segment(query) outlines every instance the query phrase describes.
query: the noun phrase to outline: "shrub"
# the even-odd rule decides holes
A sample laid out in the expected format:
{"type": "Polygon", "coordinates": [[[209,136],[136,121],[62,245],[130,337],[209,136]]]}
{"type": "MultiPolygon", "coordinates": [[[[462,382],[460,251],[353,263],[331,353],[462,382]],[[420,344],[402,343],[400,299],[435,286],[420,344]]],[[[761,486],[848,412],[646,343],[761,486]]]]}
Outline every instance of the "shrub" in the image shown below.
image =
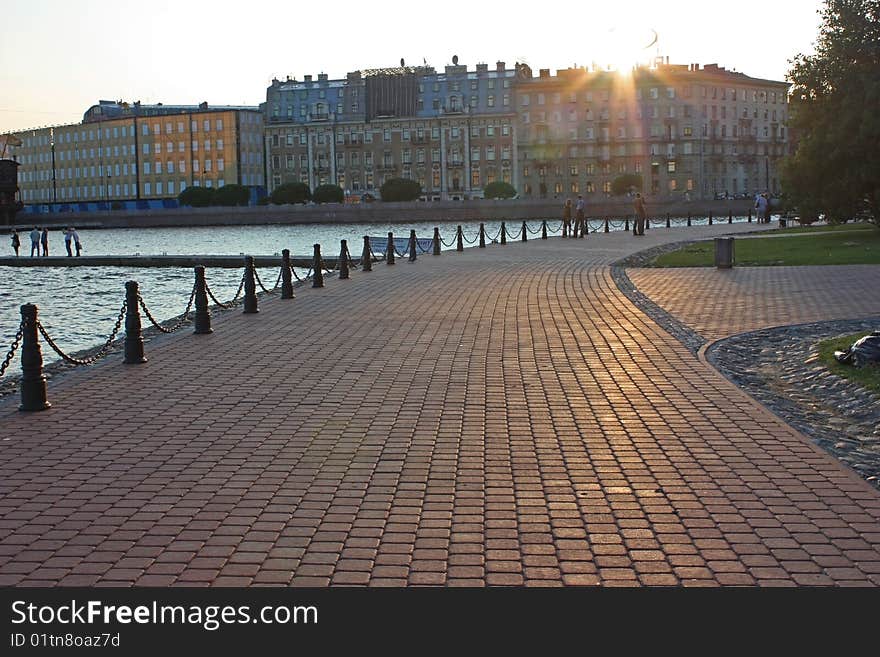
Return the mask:
{"type": "Polygon", "coordinates": [[[213,204],[214,193],[212,189],[200,187],[191,186],[182,191],[178,196],[178,201],[181,206],[202,207],[206,207],[213,204]]]}
{"type": "Polygon", "coordinates": [[[294,182],[281,185],[273,190],[270,197],[272,203],[278,205],[282,204],[301,203],[305,203],[311,199],[311,192],[307,184],[300,182],[294,182]]]}
{"type": "Polygon", "coordinates": [[[247,205],[250,195],[250,191],[247,187],[236,184],[231,184],[215,189],[214,194],[213,205],[228,206],[242,206],[247,205]]]}
{"type": "Polygon", "coordinates": [[[344,201],[344,191],[339,186],[331,184],[325,184],[317,186],[312,195],[312,199],[317,203],[340,203],[344,201]]]}
{"type": "Polygon", "coordinates": [[[484,197],[491,199],[504,199],[516,196],[516,191],[514,187],[508,183],[499,181],[495,181],[486,185],[484,189],[484,197]]]}
{"type": "Polygon", "coordinates": [[[613,195],[618,196],[624,195],[633,190],[641,192],[643,188],[643,180],[641,176],[637,174],[623,174],[613,179],[611,186],[611,191],[613,195]]]}
{"type": "Polygon", "coordinates": [[[418,182],[409,179],[401,178],[390,178],[380,187],[380,193],[382,200],[387,202],[402,201],[411,201],[417,199],[421,194],[421,188],[418,182]]]}

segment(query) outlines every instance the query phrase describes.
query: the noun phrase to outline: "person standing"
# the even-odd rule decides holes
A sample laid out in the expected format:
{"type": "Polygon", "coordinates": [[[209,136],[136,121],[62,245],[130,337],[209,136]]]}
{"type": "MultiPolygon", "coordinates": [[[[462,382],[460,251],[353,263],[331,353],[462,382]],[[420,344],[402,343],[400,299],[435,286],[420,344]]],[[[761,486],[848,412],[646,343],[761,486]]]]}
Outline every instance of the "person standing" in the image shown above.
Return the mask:
{"type": "Polygon", "coordinates": [[[11,244],[17,258],[19,256],[20,238],[16,230],[13,227],[11,238],[11,244]]]}
{"type": "Polygon", "coordinates": [[[44,226],[41,236],[41,240],[43,255],[45,257],[49,256],[48,243],[48,228],[44,226]]]}
{"type": "Polygon", "coordinates": [[[571,227],[572,205],[571,199],[566,199],[566,200],[563,206],[562,229],[562,237],[567,238],[571,227]]]}
{"type": "Polygon", "coordinates": [[[640,193],[637,193],[635,198],[634,205],[636,216],[636,220],[634,226],[634,236],[644,236],[645,224],[647,216],[646,208],[642,197],[640,193]]]}
{"type": "Polygon", "coordinates": [[[72,240],[72,228],[68,227],[64,232],[64,237],[65,247],[67,252],[67,256],[70,257],[72,256],[71,242],[72,240]]]}
{"type": "Polygon", "coordinates": [[[82,245],[78,234],[75,228],[71,227],[70,229],[73,240],[75,244],[76,254],[77,258],[81,255],[82,245]]]}
{"type": "Polygon", "coordinates": [[[31,248],[31,257],[38,256],[40,255],[40,241],[41,233],[39,228],[35,226],[33,230],[30,232],[31,248]]]}
{"type": "Polygon", "coordinates": [[[771,205],[769,196],[769,192],[764,192],[762,195],[765,201],[765,223],[770,223],[771,219],[771,205]]]}
{"type": "Polygon", "coordinates": [[[578,200],[576,206],[576,221],[573,234],[573,237],[584,237],[585,229],[585,224],[584,220],[585,216],[585,202],[582,195],[578,195],[578,200]]]}
{"type": "Polygon", "coordinates": [[[763,194],[759,194],[756,196],[755,207],[759,223],[766,223],[767,209],[767,199],[763,194]]]}

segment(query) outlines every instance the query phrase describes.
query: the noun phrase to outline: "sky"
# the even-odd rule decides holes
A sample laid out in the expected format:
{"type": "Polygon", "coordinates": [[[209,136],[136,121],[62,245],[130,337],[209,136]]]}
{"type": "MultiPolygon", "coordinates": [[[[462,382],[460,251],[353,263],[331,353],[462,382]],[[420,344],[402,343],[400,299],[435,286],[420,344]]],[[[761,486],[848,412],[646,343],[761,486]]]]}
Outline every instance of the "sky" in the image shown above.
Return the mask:
{"type": "Polygon", "coordinates": [[[0,52],[0,132],[79,122],[86,109],[101,99],[173,104],[260,104],[272,79],[327,73],[333,80],[353,70],[427,63],[440,71],[455,55],[472,70],[477,63],[528,62],[536,76],[539,68],[560,69],[573,66],[628,67],[661,54],[674,64],[712,63],[759,78],[785,80],[791,57],[814,52],[823,0],[746,0],[717,2],[694,0],[509,2],[505,3],[455,0],[438,2],[338,0],[334,3],[211,0],[4,0],[0,52]]]}

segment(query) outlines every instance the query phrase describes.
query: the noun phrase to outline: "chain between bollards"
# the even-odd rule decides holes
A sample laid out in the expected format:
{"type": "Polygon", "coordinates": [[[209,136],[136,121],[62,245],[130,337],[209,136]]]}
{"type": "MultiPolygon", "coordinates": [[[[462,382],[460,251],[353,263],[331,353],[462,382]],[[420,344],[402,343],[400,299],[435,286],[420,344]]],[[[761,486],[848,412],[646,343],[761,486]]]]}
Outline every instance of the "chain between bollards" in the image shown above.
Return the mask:
{"type": "Polygon", "coordinates": [[[39,411],[48,409],[52,405],[47,401],[46,378],[42,371],[42,355],[38,337],[38,310],[36,305],[26,304],[20,307],[22,320],[21,325],[22,336],[21,355],[22,370],[20,411],[39,411]]]}
{"type": "Polygon", "coordinates": [[[207,289],[205,275],[205,267],[200,265],[195,267],[195,303],[194,334],[208,334],[213,332],[208,305],[207,289]]]}
{"type": "Polygon", "coordinates": [[[409,240],[409,262],[414,262],[417,258],[416,250],[417,252],[417,244],[416,231],[411,229],[409,240]]]}
{"type": "Polygon", "coordinates": [[[126,304],[124,352],[124,364],[139,364],[147,361],[144,355],[144,343],[139,308],[139,290],[137,281],[127,281],[125,285],[126,289],[126,304]]]}
{"type": "Polygon", "coordinates": [[[347,240],[343,239],[340,242],[340,251],[338,267],[339,267],[339,279],[350,279],[349,256],[347,244],[347,240]]]}
{"type": "Polygon", "coordinates": [[[362,254],[362,272],[372,272],[372,259],[373,259],[369,235],[363,237],[364,244],[362,254]]]}
{"type": "Polygon", "coordinates": [[[281,299],[290,299],[294,298],[291,271],[290,253],[289,249],[282,249],[282,269],[281,273],[282,277],[281,299]]]}
{"type": "Polygon", "coordinates": [[[321,248],[320,244],[314,244],[313,249],[314,249],[313,258],[313,281],[312,288],[320,288],[324,286],[323,267],[323,262],[321,254],[321,248]]]}

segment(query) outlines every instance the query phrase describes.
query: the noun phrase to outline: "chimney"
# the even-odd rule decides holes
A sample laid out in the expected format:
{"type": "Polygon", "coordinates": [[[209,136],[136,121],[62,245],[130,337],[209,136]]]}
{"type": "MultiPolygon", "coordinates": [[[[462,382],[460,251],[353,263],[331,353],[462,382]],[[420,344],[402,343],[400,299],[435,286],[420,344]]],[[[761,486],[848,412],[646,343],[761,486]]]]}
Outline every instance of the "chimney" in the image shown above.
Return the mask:
{"type": "Polygon", "coordinates": [[[312,75],[309,74],[304,76],[304,81],[307,83],[311,83],[312,81],[312,75]]]}
{"type": "Polygon", "coordinates": [[[501,61],[497,61],[496,64],[496,71],[498,72],[502,72],[504,71],[506,66],[505,62],[501,61]]]}
{"type": "Polygon", "coordinates": [[[318,81],[321,82],[327,82],[328,80],[328,74],[324,73],[319,73],[318,76],[318,81]]]}
{"type": "Polygon", "coordinates": [[[476,65],[476,69],[478,73],[484,73],[488,71],[488,65],[484,63],[476,65]]]}
{"type": "Polygon", "coordinates": [[[539,72],[539,77],[542,78],[549,78],[550,76],[550,69],[540,69],[539,72]]]}

